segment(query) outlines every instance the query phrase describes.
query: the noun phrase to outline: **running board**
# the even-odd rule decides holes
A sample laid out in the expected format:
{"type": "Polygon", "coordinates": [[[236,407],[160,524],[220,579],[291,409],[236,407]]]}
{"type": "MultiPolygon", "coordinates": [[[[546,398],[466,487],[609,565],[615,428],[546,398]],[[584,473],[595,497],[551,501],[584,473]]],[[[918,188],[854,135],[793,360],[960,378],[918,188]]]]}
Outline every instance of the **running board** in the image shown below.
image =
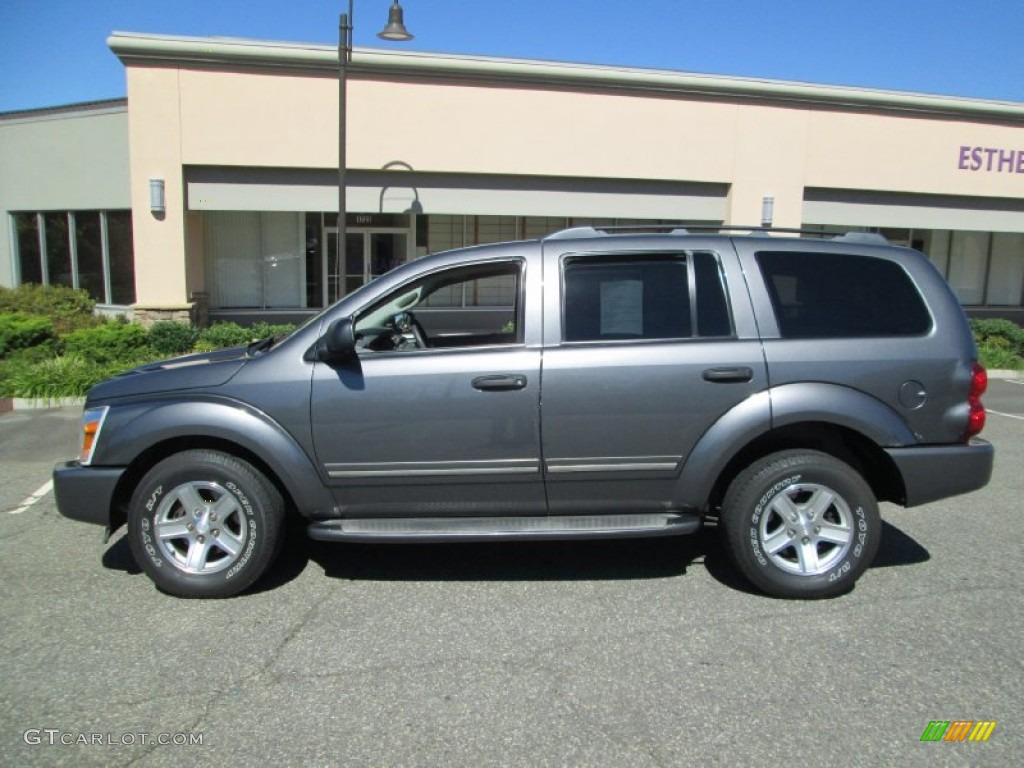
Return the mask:
{"type": "Polygon", "coordinates": [[[324,541],[401,542],[525,540],[587,538],[620,538],[666,536],[692,533],[701,529],[702,517],[698,512],[660,513],[574,516],[502,517],[472,518],[434,518],[348,519],[311,522],[306,530],[311,538],[324,541]]]}

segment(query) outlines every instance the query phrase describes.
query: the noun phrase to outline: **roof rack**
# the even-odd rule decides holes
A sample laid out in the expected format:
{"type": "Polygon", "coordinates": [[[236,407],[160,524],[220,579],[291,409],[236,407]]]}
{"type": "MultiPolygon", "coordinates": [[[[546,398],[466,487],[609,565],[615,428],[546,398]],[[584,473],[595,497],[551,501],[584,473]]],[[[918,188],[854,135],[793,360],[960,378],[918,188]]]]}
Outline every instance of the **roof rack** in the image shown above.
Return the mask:
{"type": "Polygon", "coordinates": [[[890,243],[881,233],[850,231],[839,235],[814,229],[753,226],[674,223],[676,224],[647,224],[600,226],[581,226],[564,229],[545,236],[542,240],[557,240],[595,238],[610,234],[655,234],[684,235],[709,232],[720,233],[744,233],[750,236],[764,236],[773,234],[804,235],[853,243],[880,245],[886,245],[890,243]]]}

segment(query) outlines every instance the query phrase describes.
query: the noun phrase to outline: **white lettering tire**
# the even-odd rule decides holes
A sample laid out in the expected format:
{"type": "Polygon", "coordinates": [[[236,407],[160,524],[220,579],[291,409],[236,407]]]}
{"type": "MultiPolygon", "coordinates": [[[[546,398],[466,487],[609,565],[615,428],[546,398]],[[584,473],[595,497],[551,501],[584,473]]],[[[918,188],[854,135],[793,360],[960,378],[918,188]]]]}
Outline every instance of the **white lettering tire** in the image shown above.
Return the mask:
{"type": "Polygon", "coordinates": [[[132,496],[127,520],[129,545],[137,562],[162,591],[184,598],[217,598],[235,595],[252,585],[265,572],[279,551],[283,533],[284,501],[276,488],[262,473],[246,461],[218,451],[192,450],[173,455],[156,464],[143,478],[132,496]]]}
{"type": "Polygon", "coordinates": [[[862,476],[845,463],[829,455],[811,450],[797,450],[775,453],[755,462],[737,476],[727,491],[719,520],[723,543],[736,566],[751,583],[771,596],[812,599],[828,597],[848,591],[873,560],[881,537],[881,520],[874,495],[862,476]]]}

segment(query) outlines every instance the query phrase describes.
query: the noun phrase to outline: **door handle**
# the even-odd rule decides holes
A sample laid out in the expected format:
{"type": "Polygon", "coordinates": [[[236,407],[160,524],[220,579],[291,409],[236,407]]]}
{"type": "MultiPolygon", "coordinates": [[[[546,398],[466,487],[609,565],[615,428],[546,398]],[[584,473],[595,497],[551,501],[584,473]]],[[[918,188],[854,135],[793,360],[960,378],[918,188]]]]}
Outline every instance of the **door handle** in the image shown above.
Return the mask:
{"type": "Polygon", "coordinates": [[[475,389],[483,391],[504,391],[524,389],[527,385],[527,376],[519,374],[508,374],[504,375],[496,375],[482,376],[472,379],[472,385],[475,389]]]}
{"type": "Polygon", "coordinates": [[[753,370],[749,367],[739,366],[741,367],[732,367],[712,368],[704,370],[703,375],[703,380],[714,383],[746,383],[753,379],[753,370]]]}

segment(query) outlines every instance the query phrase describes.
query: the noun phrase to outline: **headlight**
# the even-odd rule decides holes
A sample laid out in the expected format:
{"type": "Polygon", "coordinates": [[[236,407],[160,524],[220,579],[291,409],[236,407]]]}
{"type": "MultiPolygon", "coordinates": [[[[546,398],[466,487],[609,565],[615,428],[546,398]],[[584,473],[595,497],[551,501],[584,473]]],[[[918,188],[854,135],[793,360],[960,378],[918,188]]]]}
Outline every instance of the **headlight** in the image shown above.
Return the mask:
{"type": "Polygon", "coordinates": [[[82,450],[78,461],[83,465],[89,465],[91,461],[104,422],[109,408],[108,406],[85,409],[82,416],[83,436],[82,450]]]}

